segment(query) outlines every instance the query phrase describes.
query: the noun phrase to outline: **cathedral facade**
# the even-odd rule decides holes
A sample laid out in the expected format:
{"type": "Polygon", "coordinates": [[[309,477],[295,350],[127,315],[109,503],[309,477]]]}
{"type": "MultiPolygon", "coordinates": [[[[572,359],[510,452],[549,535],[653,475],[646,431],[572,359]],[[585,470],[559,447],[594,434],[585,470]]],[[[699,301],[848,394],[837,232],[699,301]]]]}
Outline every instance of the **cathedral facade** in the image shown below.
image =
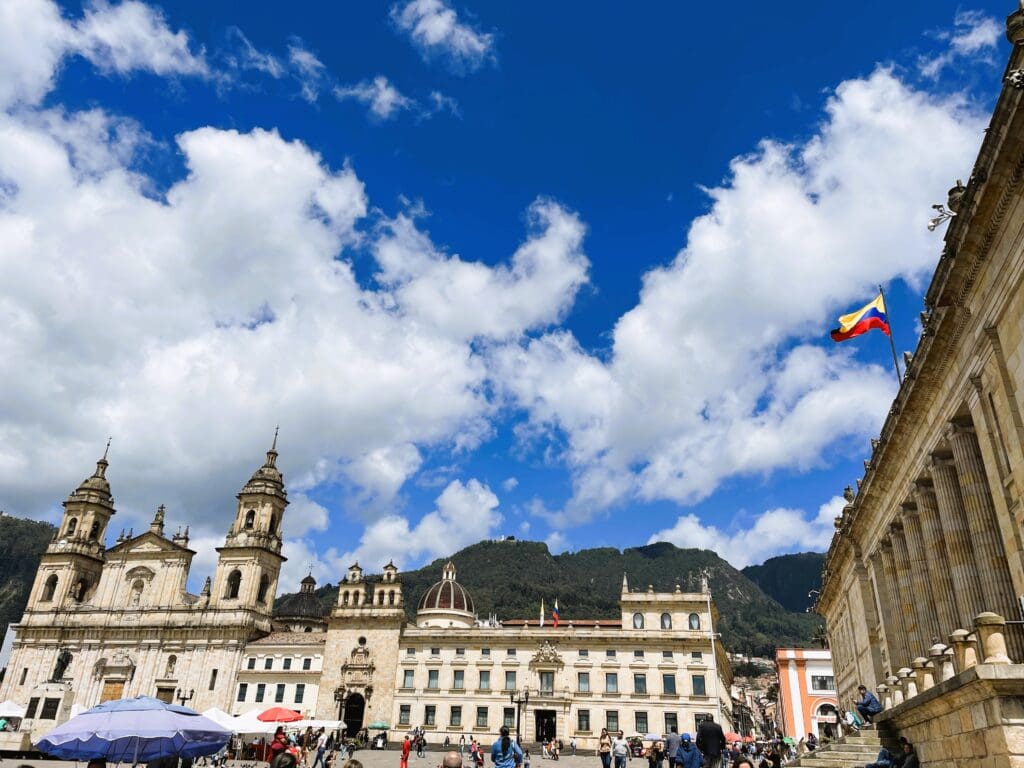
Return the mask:
{"type": "MultiPolygon", "coordinates": [[[[201,710],[215,707],[237,715],[283,705],[311,718],[342,721],[349,734],[376,726],[397,735],[421,726],[431,742],[495,739],[502,725],[517,729],[527,741],[555,736],[593,749],[602,727],[638,734],[692,731],[708,715],[731,725],[730,663],[713,630],[717,614],[706,586],[699,592],[631,590],[623,577],[619,619],[565,621],[558,626],[533,620],[479,620],[471,594],[457,581],[455,564],[448,562],[436,583],[419,597],[414,621],[407,620],[405,596],[398,569],[390,562],[373,581],[353,564],[338,586],[337,601],[325,616],[311,576],[273,611],[281,566],[282,528],[287,495],[274,448],[238,494],[235,516],[219,554],[215,573],[196,596],[185,589],[192,560],[188,530],[167,537],[162,506],[145,533],[118,536],[112,548],[103,544],[114,510],[105,457],[64,503],[64,518],[40,565],[23,618],[14,628],[15,640],[0,697],[28,706],[21,733],[36,738],[74,713],[107,700],[146,694],[201,710]]],[[[19,747],[4,734],[0,749],[19,747]]]]}

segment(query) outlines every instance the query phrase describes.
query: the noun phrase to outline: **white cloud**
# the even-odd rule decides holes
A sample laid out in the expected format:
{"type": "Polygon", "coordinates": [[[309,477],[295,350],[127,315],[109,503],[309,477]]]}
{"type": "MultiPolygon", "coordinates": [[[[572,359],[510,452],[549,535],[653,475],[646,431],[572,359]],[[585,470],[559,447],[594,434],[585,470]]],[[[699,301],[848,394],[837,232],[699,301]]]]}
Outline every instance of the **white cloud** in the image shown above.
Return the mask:
{"type": "Polygon", "coordinates": [[[436,500],[436,508],[413,526],[408,519],[398,515],[385,516],[367,526],[356,549],[339,556],[336,551],[328,554],[340,565],[358,560],[365,568],[378,569],[392,559],[401,569],[414,562],[447,556],[469,545],[493,536],[503,519],[498,510],[499,500],[489,487],[475,479],[471,479],[466,483],[452,481],[436,500]]]}
{"type": "Polygon", "coordinates": [[[366,80],[356,84],[335,87],[334,92],[337,98],[342,101],[350,99],[357,101],[369,107],[370,114],[380,120],[387,120],[395,116],[398,112],[412,108],[416,104],[413,100],[403,95],[382,75],[378,75],[371,80],[366,80]]]}
{"type": "Polygon", "coordinates": [[[325,66],[314,53],[303,46],[300,42],[296,41],[289,45],[289,61],[295,72],[296,78],[300,81],[302,95],[305,100],[312,103],[318,98],[320,88],[323,83],[325,75],[325,66]]]}
{"type": "Polygon", "coordinates": [[[992,61],[990,53],[994,51],[1004,32],[1004,26],[994,18],[986,15],[980,11],[958,11],[955,16],[952,30],[938,33],[935,37],[948,43],[946,50],[937,55],[920,57],[918,64],[920,72],[926,77],[937,78],[945,67],[953,63],[956,59],[969,57],[975,60],[992,61]]]}
{"type": "Polygon", "coordinates": [[[816,514],[810,518],[801,510],[778,508],[766,511],[757,517],[751,525],[732,532],[724,531],[714,526],[706,526],[693,514],[680,515],[672,527],[653,533],[647,544],[666,541],[682,548],[697,548],[713,550],[737,569],[758,563],[778,554],[802,551],[824,551],[830,543],[834,529],[833,521],[846,503],[843,498],[837,496],[822,504],[816,514]]]}
{"type": "Polygon", "coordinates": [[[552,554],[560,554],[568,550],[568,538],[564,532],[560,531],[552,531],[545,540],[545,543],[552,554]]]}
{"type": "Polygon", "coordinates": [[[391,18],[398,28],[407,34],[426,59],[438,56],[446,59],[456,71],[477,69],[494,58],[494,34],[478,31],[459,20],[457,12],[442,0],[410,0],[402,4],[394,5],[391,10],[391,18]]]}
{"type": "Polygon", "coordinates": [[[0,4],[0,107],[20,102],[35,105],[53,86],[54,75],[64,56],[78,54],[88,58],[98,69],[126,74],[137,69],[161,75],[210,75],[202,50],[193,52],[187,33],[171,31],[162,15],[145,4],[131,0],[113,6],[103,1],[87,4],[82,17],[77,20],[65,20],[56,4],[50,0],[7,0],[0,4]]]}
{"type": "MultiPolygon", "coordinates": [[[[872,296],[875,284],[899,277],[915,283],[931,268],[940,246],[922,224],[934,194],[967,171],[985,121],[955,99],[936,98],[908,87],[883,68],[869,77],[841,83],[826,106],[826,118],[815,136],[799,146],[763,141],[756,153],[733,160],[729,180],[708,192],[712,209],[691,224],[687,244],[672,263],[647,273],[638,304],[615,325],[610,354],[602,358],[583,350],[570,333],[558,331],[494,350],[495,380],[530,419],[518,428],[521,438],[565,446],[561,457],[574,473],[574,496],[564,510],[546,514],[555,526],[576,524],[613,505],[633,499],[694,503],[712,493],[724,478],[824,465],[828,449],[865,440],[877,430],[892,398],[891,372],[854,362],[854,345],[825,348],[804,343],[809,338],[822,339],[834,317],[872,296]],[[921,153],[919,136],[929,135],[929,152],[921,153]]],[[[885,342],[868,336],[863,344],[885,342]]]]}
{"type": "Polygon", "coordinates": [[[511,491],[515,489],[519,484],[518,478],[511,476],[502,481],[502,487],[506,492],[511,491]]]}
{"type": "Polygon", "coordinates": [[[233,59],[233,65],[243,69],[250,69],[264,73],[275,79],[281,78],[285,73],[285,67],[274,55],[258,50],[239,28],[234,27],[229,30],[229,35],[240,42],[240,51],[233,59]]]}
{"type": "Polygon", "coordinates": [[[454,117],[461,118],[461,112],[457,101],[453,98],[435,90],[430,92],[429,97],[429,104],[425,109],[421,111],[421,118],[428,119],[441,112],[447,112],[454,117]]]}

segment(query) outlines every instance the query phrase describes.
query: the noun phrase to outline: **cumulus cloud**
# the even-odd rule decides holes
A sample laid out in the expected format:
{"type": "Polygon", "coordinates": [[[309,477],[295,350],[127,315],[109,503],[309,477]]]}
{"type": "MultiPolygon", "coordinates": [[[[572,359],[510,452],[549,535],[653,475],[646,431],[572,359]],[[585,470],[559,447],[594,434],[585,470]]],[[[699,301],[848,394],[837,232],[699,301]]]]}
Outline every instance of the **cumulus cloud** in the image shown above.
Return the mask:
{"type": "Polygon", "coordinates": [[[955,14],[952,30],[939,32],[935,36],[946,43],[946,49],[937,55],[919,57],[918,65],[921,74],[930,78],[937,78],[945,68],[959,58],[970,57],[975,60],[992,61],[991,54],[1003,36],[1004,26],[995,19],[980,11],[962,10],[955,14]]]}
{"type": "Polygon", "coordinates": [[[481,32],[460,20],[456,11],[442,0],[410,0],[391,7],[391,18],[398,29],[406,33],[427,60],[436,57],[444,58],[455,71],[475,70],[494,58],[494,34],[481,32]]]}
{"type": "Polygon", "coordinates": [[[186,32],[170,30],[162,14],[141,2],[130,0],[114,5],[101,1],[87,4],[80,20],[65,19],[53,0],[10,0],[0,4],[0,108],[16,103],[36,104],[53,86],[54,76],[63,57],[77,54],[85,57],[100,70],[124,74],[138,69],[161,75],[184,75],[207,76],[209,72],[202,50],[194,51],[186,32]]]}
{"type": "Polygon", "coordinates": [[[412,108],[415,102],[402,94],[394,87],[384,75],[378,75],[371,80],[367,80],[351,85],[338,86],[334,90],[335,96],[340,100],[354,100],[367,106],[371,115],[375,118],[381,120],[387,120],[393,117],[403,110],[412,108]]]}
{"type": "Polygon", "coordinates": [[[824,348],[804,341],[821,335],[834,316],[870,296],[877,282],[900,278],[915,284],[933,265],[938,246],[921,224],[935,191],[966,171],[984,122],[958,100],[934,97],[907,86],[884,68],[867,77],[842,83],[827,102],[825,119],[814,136],[800,145],[763,141],[755,153],[734,159],[726,182],[708,191],[712,208],[691,224],[686,245],[672,263],[645,274],[639,303],[620,318],[614,329],[610,354],[602,358],[585,350],[569,332],[559,330],[494,350],[495,378],[510,402],[524,410],[529,420],[518,428],[522,439],[564,447],[560,456],[573,473],[573,497],[564,509],[544,513],[555,526],[577,525],[610,506],[632,499],[693,503],[711,494],[725,477],[823,465],[825,449],[874,434],[891,400],[893,385],[889,372],[855,362],[852,347],[824,348]],[[931,137],[927,154],[919,150],[922,131],[931,137]]]}
{"type": "Polygon", "coordinates": [[[385,516],[367,526],[356,549],[339,556],[334,549],[326,556],[335,561],[335,571],[339,572],[353,561],[359,561],[365,568],[378,569],[392,559],[400,569],[416,562],[447,556],[464,547],[493,536],[503,517],[498,511],[499,500],[487,485],[474,478],[465,483],[458,480],[452,481],[436,500],[434,509],[413,526],[405,517],[397,515],[385,516]]]}
{"type": "Polygon", "coordinates": [[[799,551],[823,551],[829,545],[834,529],[833,522],[847,502],[841,497],[837,496],[822,504],[815,515],[809,518],[803,510],[784,508],[771,509],[757,516],[752,525],[731,531],[724,531],[714,526],[705,526],[695,514],[680,515],[672,527],[653,533],[647,543],[670,542],[682,548],[697,548],[713,550],[737,569],[759,563],[778,554],[799,551]]]}

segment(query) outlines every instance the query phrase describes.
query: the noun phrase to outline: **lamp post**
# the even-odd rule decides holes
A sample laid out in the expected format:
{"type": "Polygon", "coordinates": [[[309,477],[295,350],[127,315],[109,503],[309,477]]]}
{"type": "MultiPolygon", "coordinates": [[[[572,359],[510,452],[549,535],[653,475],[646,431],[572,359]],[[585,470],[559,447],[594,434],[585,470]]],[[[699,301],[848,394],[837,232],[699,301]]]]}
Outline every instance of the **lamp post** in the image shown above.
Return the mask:
{"type": "Polygon", "coordinates": [[[528,706],[529,698],[529,690],[525,685],[521,692],[510,692],[510,702],[516,706],[516,743],[521,745],[521,734],[520,730],[521,724],[521,712],[522,708],[528,706]]]}
{"type": "Polygon", "coordinates": [[[346,698],[346,689],[344,685],[341,685],[336,688],[334,692],[334,699],[338,704],[338,720],[344,720],[344,706],[346,698]]]}
{"type": "Polygon", "coordinates": [[[187,702],[193,699],[194,695],[194,689],[189,691],[187,696],[182,689],[178,689],[175,697],[179,701],[180,705],[184,707],[187,702]]]}

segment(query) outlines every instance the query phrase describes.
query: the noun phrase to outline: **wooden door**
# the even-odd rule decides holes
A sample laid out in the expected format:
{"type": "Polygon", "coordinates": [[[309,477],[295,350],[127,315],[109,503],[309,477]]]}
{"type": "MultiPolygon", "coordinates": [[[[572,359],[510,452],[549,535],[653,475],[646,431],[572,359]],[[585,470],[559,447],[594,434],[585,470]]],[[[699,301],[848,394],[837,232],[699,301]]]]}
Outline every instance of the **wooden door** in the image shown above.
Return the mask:
{"type": "Polygon", "coordinates": [[[169,704],[173,703],[175,689],[172,687],[157,687],[155,698],[165,703],[169,704]]]}
{"type": "Polygon", "coordinates": [[[99,703],[122,699],[124,694],[125,681],[119,680],[115,681],[111,680],[104,681],[99,703]]]}

